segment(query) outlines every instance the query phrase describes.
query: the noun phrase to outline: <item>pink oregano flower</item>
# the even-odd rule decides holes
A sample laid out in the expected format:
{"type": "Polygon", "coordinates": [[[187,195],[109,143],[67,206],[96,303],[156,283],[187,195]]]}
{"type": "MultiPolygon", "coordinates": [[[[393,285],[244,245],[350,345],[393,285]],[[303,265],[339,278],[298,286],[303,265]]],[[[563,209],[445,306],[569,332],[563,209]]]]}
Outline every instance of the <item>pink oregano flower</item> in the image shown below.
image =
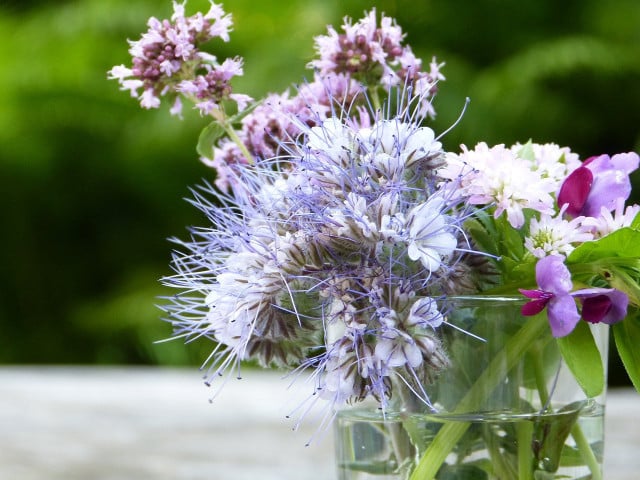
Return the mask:
{"type": "Polygon", "coordinates": [[[533,290],[518,290],[525,296],[533,300],[522,306],[522,315],[531,316],[539,313],[548,306],[548,317],[553,337],[563,337],[572,332],[581,317],[591,323],[600,323],[613,324],[625,318],[629,301],[627,295],[619,290],[607,288],[590,288],[570,292],[573,287],[570,273],[564,262],[564,257],[557,255],[551,255],[540,259],[536,265],[536,279],[539,289],[533,290]],[[579,313],[576,303],[575,298],[581,299],[582,308],[579,313]]]}

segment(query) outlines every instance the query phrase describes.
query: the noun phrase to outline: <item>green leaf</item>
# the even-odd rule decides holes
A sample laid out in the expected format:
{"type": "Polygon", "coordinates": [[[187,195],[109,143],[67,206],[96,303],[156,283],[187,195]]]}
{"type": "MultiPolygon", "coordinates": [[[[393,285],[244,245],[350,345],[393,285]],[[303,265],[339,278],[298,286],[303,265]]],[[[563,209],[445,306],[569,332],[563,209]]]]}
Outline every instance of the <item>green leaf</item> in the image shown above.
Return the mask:
{"type": "Polygon", "coordinates": [[[202,130],[199,137],[196,149],[199,155],[206,158],[212,158],[213,152],[213,148],[216,143],[225,133],[224,129],[216,120],[202,130]]]}
{"type": "Polygon", "coordinates": [[[629,377],[636,390],[640,392],[640,350],[638,347],[640,344],[640,318],[638,310],[635,310],[633,315],[629,315],[622,321],[617,323],[612,326],[615,342],[617,350],[629,377]]]}
{"type": "Polygon", "coordinates": [[[520,158],[534,162],[536,161],[535,153],[533,149],[532,141],[530,138],[522,147],[517,153],[520,158]]]}
{"type": "Polygon", "coordinates": [[[441,468],[438,475],[438,480],[485,480],[489,478],[487,473],[477,466],[461,464],[459,465],[446,465],[441,468]]]}
{"type": "Polygon", "coordinates": [[[477,219],[471,219],[465,223],[465,229],[470,235],[476,247],[477,247],[482,251],[490,254],[499,255],[497,241],[498,236],[491,218],[484,212],[478,212],[476,215],[477,219]]]}
{"type": "Polygon", "coordinates": [[[567,365],[573,374],[577,381],[588,397],[594,397],[600,394],[604,388],[605,379],[602,358],[587,322],[580,321],[574,330],[569,335],[557,339],[561,353],[567,365]]]}
{"type": "Polygon", "coordinates": [[[544,465],[544,469],[550,472],[556,472],[560,464],[563,451],[566,441],[579,416],[583,404],[579,401],[564,407],[556,413],[541,415],[534,425],[533,445],[537,460],[544,465]]]}
{"type": "Polygon", "coordinates": [[[567,259],[567,264],[582,263],[587,263],[612,257],[636,258],[640,258],[640,230],[634,230],[633,228],[625,227],[613,232],[606,236],[594,241],[585,242],[580,245],[571,253],[567,259]]]}

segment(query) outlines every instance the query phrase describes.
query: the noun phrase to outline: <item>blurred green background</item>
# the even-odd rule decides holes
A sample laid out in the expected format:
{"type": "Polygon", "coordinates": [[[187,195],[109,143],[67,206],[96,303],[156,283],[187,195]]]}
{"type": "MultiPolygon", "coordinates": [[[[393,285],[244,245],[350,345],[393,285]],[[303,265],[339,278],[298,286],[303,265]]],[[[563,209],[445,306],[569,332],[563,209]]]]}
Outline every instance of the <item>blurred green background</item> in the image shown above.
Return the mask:
{"type": "MultiPolygon", "coordinates": [[[[185,226],[204,223],[202,217],[181,198],[188,196],[188,187],[212,175],[198,160],[194,145],[205,120],[190,111],[182,121],[170,117],[167,110],[144,111],[105,74],[114,64],[129,63],[126,39],[138,39],[148,17],[169,18],[172,10],[170,0],[80,0],[72,1],[0,0],[0,191],[2,195],[0,249],[0,359],[1,363],[130,364],[199,364],[210,345],[184,346],[181,342],[153,343],[170,336],[170,326],[160,320],[157,297],[165,293],[157,280],[167,273],[171,246],[166,237],[186,235],[185,226]]],[[[468,95],[472,102],[462,122],[444,138],[445,147],[455,150],[460,143],[533,141],[566,144],[582,156],[640,149],[640,2],[636,0],[425,0],[346,0],[228,0],[224,7],[233,14],[235,26],[230,44],[211,44],[220,57],[239,55],[245,58],[245,76],[236,83],[236,91],[259,97],[269,91],[280,91],[311,74],[304,66],[313,57],[313,36],[324,33],[327,23],[338,27],[344,14],[356,19],[373,6],[397,18],[416,54],[428,62],[434,54],[445,63],[446,79],[435,102],[438,116],[432,127],[441,132],[455,121],[468,95]]],[[[208,8],[208,2],[191,0],[186,13],[208,8]]],[[[612,384],[623,380],[616,364],[611,375],[612,384]]]]}

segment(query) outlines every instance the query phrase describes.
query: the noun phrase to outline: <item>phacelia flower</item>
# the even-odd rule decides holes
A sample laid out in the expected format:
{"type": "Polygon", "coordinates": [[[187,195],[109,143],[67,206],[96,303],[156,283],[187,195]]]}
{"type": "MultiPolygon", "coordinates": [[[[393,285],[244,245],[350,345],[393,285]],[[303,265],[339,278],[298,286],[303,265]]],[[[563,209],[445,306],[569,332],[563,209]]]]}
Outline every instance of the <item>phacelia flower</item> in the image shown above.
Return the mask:
{"type": "Polygon", "coordinates": [[[417,206],[409,212],[408,222],[409,230],[409,243],[407,254],[411,260],[420,260],[429,271],[436,271],[440,266],[443,260],[450,257],[457,247],[457,238],[448,228],[446,218],[441,214],[445,203],[442,199],[436,198],[417,206]]]}
{"type": "Polygon", "coordinates": [[[628,303],[627,295],[615,289],[599,288],[589,288],[571,292],[573,285],[570,272],[564,263],[563,257],[556,255],[550,255],[539,260],[536,265],[536,279],[539,289],[535,290],[520,290],[521,293],[532,300],[522,307],[522,314],[526,316],[535,315],[547,307],[548,317],[553,337],[563,337],[572,332],[581,317],[591,323],[603,323],[612,324],[625,319],[628,303]],[[583,305],[580,313],[576,304],[576,298],[580,300],[583,305]]]}
{"type": "Polygon", "coordinates": [[[236,183],[229,193],[205,188],[217,198],[211,202],[199,194],[194,203],[207,214],[212,226],[193,231],[194,240],[180,243],[188,253],[174,255],[175,276],[166,282],[188,292],[171,298],[173,303],[166,308],[179,335],[208,336],[219,342],[211,360],[210,379],[223,374],[229,367],[246,358],[293,369],[309,369],[316,385],[314,395],[336,403],[374,397],[384,408],[391,395],[392,378],[410,385],[428,406],[429,402],[423,387],[449,362],[436,333],[445,321],[437,305],[451,264],[456,262],[460,245],[469,252],[461,234],[464,217],[429,167],[443,152],[432,130],[420,126],[420,121],[403,113],[398,117],[384,118],[362,127],[350,118],[329,117],[311,126],[297,121],[298,136],[280,144],[277,158],[263,159],[259,170],[239,163],[230,174],[236,183]]]}

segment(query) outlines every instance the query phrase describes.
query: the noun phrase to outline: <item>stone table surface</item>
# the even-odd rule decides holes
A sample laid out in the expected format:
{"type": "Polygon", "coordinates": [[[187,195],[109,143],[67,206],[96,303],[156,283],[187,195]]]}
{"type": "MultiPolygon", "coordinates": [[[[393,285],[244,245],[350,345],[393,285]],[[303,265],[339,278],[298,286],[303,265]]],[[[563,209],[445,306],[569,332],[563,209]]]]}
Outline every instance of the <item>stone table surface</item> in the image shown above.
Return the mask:
{"type": "MultiPolygon", "coordinates": [[[[293,421],[285,418],[299,403],[303,393],[287,390],[288,382],[273,372],[246,372],[242,381],[231,380],[210,404],[211,390],[203,386],[199,372],[194,369],[61,367],[6,367],[0,367],[0,480],[199,480],[330,480],[336,478],[331,433],[316,435],[316,427],[312,417],[296,431],[292,431],[293,421]],[[313,437],[312,445],[305,448],[305,443],[313,437]]],[[[634,391],[611,389],[607,398],[605,480],[640,480],[640,398],[634,391]]]]}

